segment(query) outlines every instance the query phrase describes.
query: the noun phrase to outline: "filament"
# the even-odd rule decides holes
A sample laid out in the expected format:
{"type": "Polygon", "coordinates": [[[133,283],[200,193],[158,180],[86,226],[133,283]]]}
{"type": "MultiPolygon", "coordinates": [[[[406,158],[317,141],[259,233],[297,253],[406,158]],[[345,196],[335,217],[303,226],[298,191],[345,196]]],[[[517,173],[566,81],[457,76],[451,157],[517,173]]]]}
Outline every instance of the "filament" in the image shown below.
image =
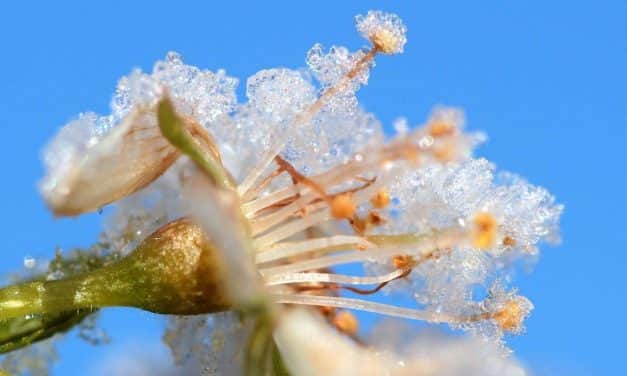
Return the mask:
{"type": "Polygon", "coordinates": [[[256,263],[263,263],[278,260],[283,258],[296,256],[312,252],[336,251],[337,250],[358,248],[363,249],[374,247],[375,244],[359,236],[337,235],[336,236],[317,238],[300,241],[278,243],[257,253],[256,258],[256,263]]]}
{"type": "Polygon", "coordinates": [[[370,285],[386,283],[402,277],[408,273],[408,268],[401,268],[389,273],[377,276],[354,276],[329,273],[296,273],[273,276],[265,280],[266,285],[270,286],[286,284],[305,283],[330,283],[337,284],[360,285],[370,285]]]}
{"type": "Polygon", "coordinates": [[[432,322],[433,323],[459,323],[468,322],[469,319],[452,315],[427,311],[424,311],[368,301],[360,299],[342,297],[298,294],[275,294],[274,298],[277,303],[306,305],[352,309],[395,317],[432,322]]]}

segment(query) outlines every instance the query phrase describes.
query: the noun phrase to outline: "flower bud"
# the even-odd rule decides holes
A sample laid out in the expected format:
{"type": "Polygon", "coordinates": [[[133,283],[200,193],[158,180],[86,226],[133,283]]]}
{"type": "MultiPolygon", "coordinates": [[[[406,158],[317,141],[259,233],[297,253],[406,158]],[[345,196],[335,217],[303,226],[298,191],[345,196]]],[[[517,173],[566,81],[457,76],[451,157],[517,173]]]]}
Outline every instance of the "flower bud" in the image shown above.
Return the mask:
{"type": "Polygon", "coordinates": [[[87,308],[111,306],[124,306],[135,307],[153,312],[167,314],[198,314],[222,311],[229,309],[231,304],[225,292],[221,264],[216,254],[215,249],[199,227],[186,218],[182,218],[169,223],[152,234],[137,247],[133,253],[121,260],[96,270],[64,279],[52,281],[36,281],[10,286],[0,290],[0,319],[23,316],[28,314],[51,313],[87,308]]]}

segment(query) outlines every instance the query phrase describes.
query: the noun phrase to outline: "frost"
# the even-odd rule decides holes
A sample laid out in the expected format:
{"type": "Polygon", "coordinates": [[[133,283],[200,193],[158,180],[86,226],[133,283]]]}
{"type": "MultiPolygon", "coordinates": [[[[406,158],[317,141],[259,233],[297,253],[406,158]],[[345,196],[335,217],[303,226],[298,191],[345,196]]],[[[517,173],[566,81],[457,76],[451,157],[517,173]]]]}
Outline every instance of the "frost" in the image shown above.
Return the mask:
{"type": "Polygon", "coordinates": [[[197,370],[197,374],[209,376],[228,375],[241,375],[246,341],[252,329],[250,323],[244,322],[234,313],[219,313],[212,315],[206,315],[191,317],[175,317],[170,320],[170,324],[164,336],[164,342],[170,347],[176,364],[185,368],[197,370]]]}
{"type": "Polygon", "coordinates": [[[307,106],[311,105],[316,98],[315,88],[300,72],[287,69],[270,69],[260,71],[247,80],[247,95],[251,106],[259,111],[268,115],[272,121],[277,123],[288,121],[296,115],[306,109],[307,106]]]}
{"type": "Polygon", "coordinates": [[[367,84],[369,76],[369,70],[374,67],[374,61],[369,61],[365,62],[365,66],[355,70],[359,63],[364,60],[366,56],[366,52],[362,50],[352,53],[347,48],[336,46],[331,47],[327,53],[324,52],[322,45],[316,44],[311,48],[307,54],[307,64],[312,73],[322,86],[323,91],[333,86],[337,87],[338,91],[329,101],[326,106],[326,111],[334,113],[346,113],[351,114],[357,107],[358,102],[355,93],[360,87],[367,84]],[[347,78],[350,71],[354,71],[353,77],[347,78]]]}
{"type": "Polygon", "coordinates": [[[208,70],[201,70],[194,66],[184,64],[180,55],[174,52],[169,52],[165,60],[156,62],[151,75],[138,70],[133,71],[129,76],[124,77],[120,80],[116,89],[116,93],[111,102],[112,114],[116,119],[120,119],[127,115],[131,109],[138,105],[151,106],[162,97],[165,88],[175,102],[178,111],[184,114],[192,115],[202,124],[206,125],[222,114],[227,113],[233,110],[236,102],[235,90],[238,83],[237,79],[227,76],[223,70],[212,72],[208,70]]]}

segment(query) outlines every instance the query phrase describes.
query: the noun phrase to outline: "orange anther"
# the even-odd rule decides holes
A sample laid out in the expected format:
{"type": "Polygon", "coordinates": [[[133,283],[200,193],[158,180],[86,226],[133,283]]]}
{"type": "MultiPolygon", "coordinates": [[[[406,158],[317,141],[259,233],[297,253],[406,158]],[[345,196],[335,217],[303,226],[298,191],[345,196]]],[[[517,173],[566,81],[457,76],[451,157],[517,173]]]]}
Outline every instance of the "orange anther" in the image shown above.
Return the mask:
{"type": "Polygon", "coordinates": [[[505,331],[514,332],[518,330],[521,326],[525,315],[524,311],[517,300],[512,300],[507,302],[503,308],[492,316],[497,323],[501,329],[505,331]]]}
{"type": "Polygon", "coordinates": [[[340,194],[334,197],[331,202],[331,213],[334,218],[339,219],[345,219],[352,218],[355,214],[356,209],[356,205],[353,199],[351,194],[346,193],[340,194]]]}
{"type": "Polygon", "coordinates": [[[437,121],[432,123],[428,125],[428,131],[431,136],[435,138],[441,137],[448,136],[452,134],[456,131],[456,127],[450,123],[441,121],[437,121]]]}
{"type": "Polygon", "coordinates": [[[397,269],[401,269],[405,268],[410,267],[415,264],[415,258],[409,255],[397,255],[393,257],[392,261],[394,265],[397,269]]]}
{"type": "Polygon", "coordinates": [[[354,335],[358,332],[359,326],[358,321],[354,315],[348,311],[341,311],[335,315],[332,321],[338,330],[349,335],[354,335]]]}
{"type": "Polygon", "coordinates": [[[384,208],[388,206],[390,204],[391,200],[390,194],[386,188],[381,188],[370,200],[371,204],[376,208],[384,208]]]}
{"type": "Polygon", "coordinates": [[[477,213],[473,219],[475,227],[475,232],[473,240],[473,244],[476,248],[483,249],[487,249],[493,246],[495,242],[497,231],[497,222],[493,215],[489,213],[485,212],[477,213]]]}

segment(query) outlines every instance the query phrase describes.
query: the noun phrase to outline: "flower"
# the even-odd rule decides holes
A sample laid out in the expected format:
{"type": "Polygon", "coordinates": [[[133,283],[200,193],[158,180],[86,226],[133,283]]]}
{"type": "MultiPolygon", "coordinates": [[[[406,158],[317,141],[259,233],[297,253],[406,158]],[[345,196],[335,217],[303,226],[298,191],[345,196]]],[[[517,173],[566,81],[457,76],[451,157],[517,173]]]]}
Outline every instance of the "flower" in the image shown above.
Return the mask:
{"type": "MultiPolygon", "coordinates": [[[[403,52],[406,28],[397,16],[374,11],[357,18],[357,30],[372,42],[371,50],[351,53],[346,48],[333,46],[326,55],[318,44],[307,55],[309,71],[278,69],[263,70],[247,80],[247,103],[235,104],[235,79],[185,65],[177,54],[170,53],[149,75],[138,71],[121,80],[112,104],[113,113],[105,117],[90,116],[64,127],[46,155],[49,171],[41,187],[44,197],[57,215],[75,215],[116,201],[122,232],[142,198],[155,198],[160,204],[143,208],[147,228],[153,228],[156,217],[168,224],[147,239],[160,239],[160,233],[189,216],[202,229],[212,257],[220,260],[222,281],[211,283],[225,289],[217,295],[229,302],[228,308],[261,317],[250,335],[252,345],[268,343],[273,332],[288,369],[298,374],[346,374],[347,370],[398,371],[453,372],[443,356],[434,355],[433,360],[409,357],[410,368],[400,367],[398,355],[382,356],[349,340],[357,334],[358,322],[346,310],[352,309],[443,324],[481,334],[497,348],[505,333],[519,333],[532,306],[526,299],[506,290],[510,263],[536,251],[538,243],[555,239],[562,209],[548,192],[509,175],[494,180],[494,167],[486,160],[472,158],[473,149],[485,136],[465,131],[462,111],[438,106],[424,125],[386,139],[377,118],[358,107],[355,91],[368,80],[376,55],[403,52]],[[416,299],[415,307],[382,304],[369,297],[392,289],[401,290],[416,299]],[[350,275],[337,272],[336,267],[348,264],[366,266],[367,275],[350,275]],[[328,369],[311,368],[319,356],[329,357],[328,369]],[[346,290],[364,298],[344,296],[346,290]],[[312,76],[318,81],[320,92],[316,91],[312,76]],[[288,308],[295,305],[315,308],[288,308]]],[[[518,368],[490,353],[498,367],[516,374],[518,368]]],[[[160,313],[181,313],[167,306],[159,305],[160,313]]],[[[168,335],[168,342],[178,343],[175,330],[168,335]]],[[[459,356],[460,364],[474,364],[472,359],[459,356]]],[[[474,350],[474,345],[462,345],[460,353],[474,350]]],[[[106,237],[120,238],[118,229],[106,237]]]]}

